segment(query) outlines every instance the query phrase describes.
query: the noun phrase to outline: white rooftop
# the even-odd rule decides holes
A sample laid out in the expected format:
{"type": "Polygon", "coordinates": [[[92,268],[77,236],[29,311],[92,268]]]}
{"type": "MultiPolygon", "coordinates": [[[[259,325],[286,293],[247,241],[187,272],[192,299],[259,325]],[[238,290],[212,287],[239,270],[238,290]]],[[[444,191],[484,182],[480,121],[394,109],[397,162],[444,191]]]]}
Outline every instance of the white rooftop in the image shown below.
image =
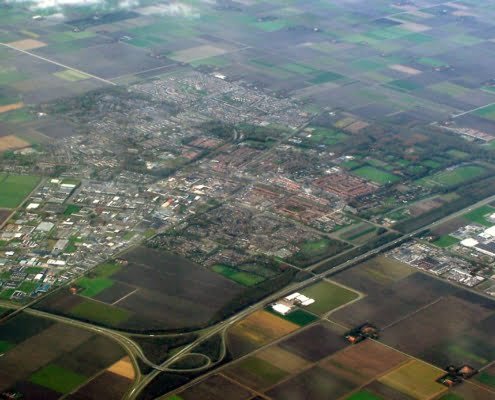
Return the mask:
{"type": "Polygon", "coordinates": [[[472,238],[469,238],[465,239],[460,242],[461,244],[462,245],[466,247],[475,247],[479,242],[476,240],[472,238]]]}
{"type": "Polygon", "coordinates": [[[290,312],[292,308],[286,305],[278,303],[277,303],[273,305],[272,304],[272,309],[277,312],[283,315],[285,315],[289,312],[290,312]]]}

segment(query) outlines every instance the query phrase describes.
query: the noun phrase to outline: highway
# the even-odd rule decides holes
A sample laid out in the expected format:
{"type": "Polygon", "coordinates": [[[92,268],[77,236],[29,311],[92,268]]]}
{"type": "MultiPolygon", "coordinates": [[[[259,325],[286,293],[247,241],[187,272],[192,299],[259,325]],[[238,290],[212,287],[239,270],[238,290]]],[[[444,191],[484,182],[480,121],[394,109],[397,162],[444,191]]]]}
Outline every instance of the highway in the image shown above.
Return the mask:
{"type": "MultiPolygon", "coordinates": [[[[460,216],[473,209],[491,202],[495,200],[495,196],[491,196],[430,224],[398,238],[341,264],[329,270],[319,274],[315,274],[306,280],[288,286],[274,293],[255,304],[245,309],[224,321],[217,324],[206,334],[196,341],[187,346],[181,351],[166,361],[161,367],[165,368],[177,360],[188,351],[198,344],[218,333],[225,331],[229,327],[253,312],[264,308],[267,304],[287,295],[321,279],[335,274],[370,257],[396,246],[410,239],[421,232],[443,223],[453,218],[460,216]]],[[[151,380],[161,372],[157,370],[151,373],[147,376],[130,391],[126,399],[136,399],[138,395],[151,380]]],[[[326,260],[316,264],[320,265],[326,260]]]]}
{"type": "MultiPolygon", "coordinates": [[[[185,347],[161,364],[157,365],[150,361],[143,352],[139,345],[124,333],[114,330],[97,326],[90,323],[79,321],[74,319],[37,310],[30,307],[39,299],[24,306],[14,305],[5,301],[0,302],[0,306],[15,308],[14,314],[23,311],[29,314],[63,323],[104,335],[116,341],[127,351],[136,370],[136,381],[125,397],[126,400],[136,399],[144,388],[158,375],[164,371],[171,371],[170,365],[192,350],[195,346],[217,334],[224,334],[228,328],[255,311],[262,309],[269,303],[319,280],[328,277],[365,260],[370,257],[394,247],[410,239],[422,231],[433,227],[488,203],[495,201],[495,195],[487,198],[410,233],[405,234],[396,239],[345,262],[327,271],[317,274],[309,272],[312,276],[304,281],[291,284],[219,323],[213,326],[200,331],[201,335],[198,339],[185,347]],[[138,367],[138,359],[155,370],[143,377],[138,367]]],[[[331,258],[318,262],[306,269],[309,270],[326,262],[331,258]]],[[[147,335],[143,334],[139,336],[157,337],[171,335],[151,334],[147,335]]]]}

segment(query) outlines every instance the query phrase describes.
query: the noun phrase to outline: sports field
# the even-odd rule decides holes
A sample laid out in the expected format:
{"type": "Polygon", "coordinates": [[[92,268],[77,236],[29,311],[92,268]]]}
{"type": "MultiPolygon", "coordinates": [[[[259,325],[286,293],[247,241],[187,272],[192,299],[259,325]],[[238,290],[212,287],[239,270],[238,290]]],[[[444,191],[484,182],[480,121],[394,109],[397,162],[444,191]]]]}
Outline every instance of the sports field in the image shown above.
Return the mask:
{"type": "Polygon", "coordinates": [[[217,264],[212,267],[213,271],[244,286],[253,286],[265,280],[265,278],[254,274],[238,270],[232,267],[224,265],[217,264]]]}
{"type": "Polygon", "coordinates": [[[397,176],[385,171],[379,169],[372,166],[364,166],[359,168],[352,171],[355,174],[365,179],[369,180],[378,184],[383,185],[387,184],[394,183],[400,180],[397,176]]]}

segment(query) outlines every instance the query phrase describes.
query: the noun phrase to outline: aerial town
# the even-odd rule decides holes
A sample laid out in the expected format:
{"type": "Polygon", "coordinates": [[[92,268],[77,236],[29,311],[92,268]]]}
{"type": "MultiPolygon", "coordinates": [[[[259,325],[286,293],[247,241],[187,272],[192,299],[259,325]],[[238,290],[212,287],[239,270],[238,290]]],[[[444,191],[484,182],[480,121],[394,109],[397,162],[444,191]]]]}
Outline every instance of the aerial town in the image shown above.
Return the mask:
{"type": "Polygon", "coordinates": [[[0,0],[0,399],[51,400],[159,400],[495,400],[495,41],[495,1],[371,0],[93,0],[0,0]]]}

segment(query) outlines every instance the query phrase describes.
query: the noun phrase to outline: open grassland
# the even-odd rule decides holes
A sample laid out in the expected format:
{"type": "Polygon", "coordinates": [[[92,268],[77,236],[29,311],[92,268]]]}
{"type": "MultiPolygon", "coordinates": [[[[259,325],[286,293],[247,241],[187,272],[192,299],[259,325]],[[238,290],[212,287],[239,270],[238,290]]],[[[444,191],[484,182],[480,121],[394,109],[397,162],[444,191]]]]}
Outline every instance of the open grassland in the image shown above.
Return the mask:
{"type": "Polygon", "coordinates": [[[10,174],[8,175],[0,176],[0,208],[14,208],[20,205],[36,186],[41,178],[36,176],[26,175],[18,175],[10,174]]]}

